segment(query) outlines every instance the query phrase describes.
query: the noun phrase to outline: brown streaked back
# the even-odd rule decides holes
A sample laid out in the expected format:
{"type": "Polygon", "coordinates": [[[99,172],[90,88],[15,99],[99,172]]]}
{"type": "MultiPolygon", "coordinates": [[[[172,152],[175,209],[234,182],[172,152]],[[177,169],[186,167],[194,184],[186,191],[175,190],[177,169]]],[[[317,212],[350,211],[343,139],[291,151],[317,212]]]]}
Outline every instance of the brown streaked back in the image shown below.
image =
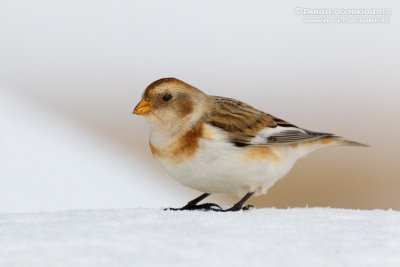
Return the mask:
{"type": "Polygon", "coordinates": [[[237,146],[241,147],[251,145],[266,145],[289,144],[319,139],[329,137],[334,135],[330,133],[322,133],[309,131],[298,127],[290,123],[259,110],[243,102],[234,99],[216,96],[213,96],[214,100],[214,107],[212,111],[206,119],[206,123],[222,129],[226,131],[231,141],[237,146]],[[279,126],[283,128],[282,131],[272,135],[266,139],[265,143],[257,144],[252,143],[253,138],[257,136],[262,130],[275,128],[279,126]]]}

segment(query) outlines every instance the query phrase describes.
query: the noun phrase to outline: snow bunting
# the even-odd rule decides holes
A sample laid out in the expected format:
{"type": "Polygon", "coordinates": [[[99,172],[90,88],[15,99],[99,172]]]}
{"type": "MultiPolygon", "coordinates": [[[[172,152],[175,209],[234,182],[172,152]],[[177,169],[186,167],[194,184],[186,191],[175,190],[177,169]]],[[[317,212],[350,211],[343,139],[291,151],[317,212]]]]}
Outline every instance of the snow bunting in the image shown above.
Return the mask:
{"type": "Polygon", "coordinates": [[[366,146],[357,142],[345,140],[333,134],[309,131],[257,109],[243,102],[229,98],[208,95],[196,88],[180,80],[173,78],[164,78],[151,83],[145,90],[141,100],[134,109],[134,114],[141,115],[145,117],[150,127],[150,148],[153,155],[167,173],[179,182],[184,185],[204,193],[181,208],[172,210],[193,210],[197,209],[221,211],[236,211],[249,208],[243,204],[253,195],[263,194],[289,171],[297,160],[320,148],[335,145],[366,146]],[[197,204],[212,193],[224,193],[240,195],[242,199],[232,207],[228,209],[223,209],[218,205],[213,203],[197,204]]]}

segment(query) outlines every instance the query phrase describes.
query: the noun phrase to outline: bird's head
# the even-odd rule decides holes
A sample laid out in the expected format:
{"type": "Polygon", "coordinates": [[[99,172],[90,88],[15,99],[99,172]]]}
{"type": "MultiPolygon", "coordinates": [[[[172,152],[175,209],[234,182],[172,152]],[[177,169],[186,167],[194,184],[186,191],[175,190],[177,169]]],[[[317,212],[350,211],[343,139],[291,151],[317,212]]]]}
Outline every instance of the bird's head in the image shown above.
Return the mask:
{"type": "Polygon", "coordinates": [[[137,104],[133,112],[135,114],[144,116],[149,121],[151,126],[159,131],[161,130],[174,132],[186,130],[202,118],[209,108],[211,104],[210,97],[198,89],[180,80],[173,78],[164,78],[153,82],[146,88],[142,96],[142,100],[137,104]]]}

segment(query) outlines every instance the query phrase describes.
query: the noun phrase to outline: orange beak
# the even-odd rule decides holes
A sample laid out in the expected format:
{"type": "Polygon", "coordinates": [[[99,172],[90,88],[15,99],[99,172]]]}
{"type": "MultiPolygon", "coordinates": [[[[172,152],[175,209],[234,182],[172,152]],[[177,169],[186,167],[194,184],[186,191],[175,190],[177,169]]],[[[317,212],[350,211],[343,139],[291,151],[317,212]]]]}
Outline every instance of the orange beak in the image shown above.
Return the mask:
{"type": "Polygon", "coordinates": [[[133,112],[134,114],[139,115],[143,115],[147,113],[151,110],[151,107],[150,102],[146,101],[142,99],[136,106],[133,112]]]}

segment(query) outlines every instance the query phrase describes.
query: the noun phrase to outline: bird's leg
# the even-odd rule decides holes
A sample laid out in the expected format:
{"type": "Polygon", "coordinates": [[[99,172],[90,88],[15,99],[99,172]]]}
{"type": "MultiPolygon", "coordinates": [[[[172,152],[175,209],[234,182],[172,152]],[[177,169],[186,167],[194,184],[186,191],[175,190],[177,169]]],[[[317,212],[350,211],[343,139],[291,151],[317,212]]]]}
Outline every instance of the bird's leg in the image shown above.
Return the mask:
{"type": "Polygon", "coordinates": [[[223,209],[218,205],[213,203],[206,203],[198,205],[196,204],[198,203],[210,195],[209,193],[205,193],[190,201],[184,206],[180,208],[168,208],[164,210],[175,210],[173,211],[180,210],[213,210],[218,211],[223,209]]]}
{"type": "Polygon", "coordinates": [[[223,210],[215,210],[217,211],[221,211],[226,212],[233,211],[248,210],[254,206],[249,205],[243,206],[246,201],[255,193],[253,192],[248,192],[242,199],[233,206],[231,208],[223,210]]]}

